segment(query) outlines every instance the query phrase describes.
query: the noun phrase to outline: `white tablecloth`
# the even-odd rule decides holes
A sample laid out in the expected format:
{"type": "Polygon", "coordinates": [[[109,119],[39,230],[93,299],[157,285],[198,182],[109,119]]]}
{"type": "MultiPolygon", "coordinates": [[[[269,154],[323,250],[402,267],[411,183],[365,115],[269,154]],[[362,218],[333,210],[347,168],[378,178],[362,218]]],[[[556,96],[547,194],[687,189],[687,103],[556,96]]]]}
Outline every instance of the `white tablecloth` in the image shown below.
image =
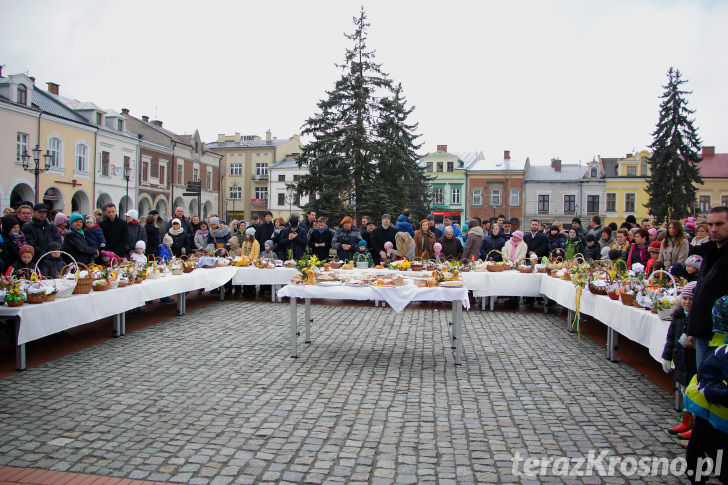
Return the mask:
{"type": "Polygon", "coordinates": [[[284,297],[337,299],[344,300],[382,300],[387,302],[395,312],[401,312],[411,301],[461,301],[463,307],[468,309],[470,305],[467,288],[451,288],[443,287],[425,288],[408,285],[400,287],[353,287],[342,285],[333,286],[319,285],[288,285],[279,290],[278,295],[284,297]]]}
{"type": "Polygon", "coordinates": [[[261,269],[251,266],[247,267],[241,267],[237,268],[232,280],[233,285],[281,285],[288,284],[293,276],[298,272],[295,268],[286,268],[282,267],[270,269],[261,269]]]}
{"type": "Polygon", "coordinates": [[[480,297],[503,296],[541,296],[541,274],[525,274],[512,270],[501,272],[479,272],[471,271],[461,273],[462,277],[465,282],[467,289],[473,291],[473,296],[480,297]]]}
{"type": "Polygon", "coordinates": [[[146,301],[202,288],[208,291],[223,285],[232,278],[237,268],[198,269],[190,273],[179,275],[169,274],[158,279],[146,280],[141,284],[82,295],[76,295],[36,305],[27,304],[16,308],[0,306],[0,318],[7,316],[20,317],[20,326],[17,343],[19,345],[71,328],[121,313],[144,305],[146,301]]]}

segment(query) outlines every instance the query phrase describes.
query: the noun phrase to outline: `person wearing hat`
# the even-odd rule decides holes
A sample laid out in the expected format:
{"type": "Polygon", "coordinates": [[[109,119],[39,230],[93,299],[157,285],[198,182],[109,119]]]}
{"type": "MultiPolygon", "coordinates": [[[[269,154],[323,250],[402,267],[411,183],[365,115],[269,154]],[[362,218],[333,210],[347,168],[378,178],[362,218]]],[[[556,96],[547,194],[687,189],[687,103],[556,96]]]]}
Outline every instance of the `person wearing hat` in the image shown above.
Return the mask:
{"type": "Polygon", "coordinates": [[[49,222],[46,217],[47,209],[44,204],[40,203],[34,206],[32,219],[22,226],[22,231],[28,244],[33,247],[35,257],[37,258],[49,251],[49,246],[51,242],[63,243],[61,236],[54,225],[49,222]]]}
{"type": "Polygon", "coordinates": [[[43,277],[55,278],[59,278],[65,264],[64,260],[61,257],[61,245],[57,242],[54,241],[49,244],[49,249],[50,253],[45,255],[39,262],[38,269],[43,277]]]}
{"type": "Polygon", "coordinates": [[[358,249],[358,242],[362,239],[359,231],[353,227],[353,221],[351,217],[347,216],[341,220],[340,225],[335,234],[331,243],[331,247],[336,250],[338,260],[351,260],[353,255],[358,249]]]}
{"type": "Polygon", "coordinates": [[[255,236],[256,230],[253,226],[246,229],[244,236],[244,241],[241,247],[242,253],[246,256],[252,261],[258,259],[260,254],[260,245],[255,236]]]}
{"type": "Polygon", "coordinates": [[[397,231],[391,224],[391,216],[388,214],[383,214],[381,221],[381,226],[374,229],[371,238],[372,247],[370,248],[375,264],[378,265],[382,260],[386,260],[387,258],[384,246],[385,242],[389,242],[393,245],[395,244],[397,231]]]}
{"type": "MultiPolygon", "coordinates": [[[[480,251],[480,259],[484,260],[501,261],[502,259],[501,252],[503,247],[508,241],[503,234],[503,231],[500,224],[496,223],[492,224],[490,233],[483,235],[480,251]]],[[[508,222],[504,217],[504,223],[508,222]]]]}
{"type": "Polygon", "coordinates": [[[426,219],[427,220],[429,224],[429,228],[435,235],[436,240],[439,240],[441,236],[442,238],[443,233],[440,229],[436,227],[436,223],[435,216],[432,214],[427,214],[426,219]]]}
{"type": "MultiPolygon", "coordinates": [[[[690,381],[697,371],[695,349],[684,345],[687,340],[686,329],[687,331],[686,320],[692,306],[693,294],[696,284],[692,282],[684,286],[681,293],[678,307],[673,313],[662,355],[664,373],[670,373],[674,369],[673,377],[676,390],[677,388],[683,395],[690,381]]],[[[668,429],[669,433],[675,435],[688,432],[692,428],[693,418],[691,414],[683,410],[680,423],[668,429]]],[[[682,436],[682,438],[690,438],[688,436],[682,436]]]]}
{"type": "Polygon", "coordinates": [[[87,215],[84,220],[85,221],[84,234],[89,245],[99,248],[100,250],[105,248],[106,242],[103,232],[93,215],[87,215]]]}
{"type": "Polygon", "coordinates": [[[366,230],[361,232],[361,238],[367,242],[367,250],[371,253],[373,253],[372,246],[372,239],[373,233],[376,228],[376,222],[373,220],[368,218],[366,222],[366,230]]]}
{"type": "MultiPolygon", "coordinates": [[[[601,231],[598,237],[598,243],[601,249],[602,248],[606,247],[610,249],[616,244],[616,240],[613,236],[613,230],[609,227],[604,227],[601,231]]],[[[588,233],[593,234],[592,231],[588,233]]]]}
{"type": "Polygon", "coordinates": [[[525,241],[522,231],[518,230],[512,234],[510,239],[503,247],[503,259],[506,261],[514,262],[526,257],[528,250],[528,246],[525,241]]]}
{"type": "MultiPolygon", "coordinates": [[[[207,239],[207,245],[206,247],[207,251],[215,251],[225,249],[229,241],[232,236],[229,227],[221,223],[220,219],[216,216],[212,216],[210,219],[210,230],[207,239]]],[[[238,237],[238,242],[242,246],[240,239],[238,237]]]]}
{"type": "Polygon", "coordinates": [[[84,219],[81,214],[74,212],[69,219],[69,229],[63,243],[63,250],[71,255],[76,261],[87,265],[93,262],[95,258],[99,256],[100,252],[99,247],[92,244],[87,237],[87,230],[84,230],[84,219]]]}
{"type": "Polygon", "coordinates": [[[271,211],[267,210],[264,214],[263,219],[256,228],[256,238],[262,246],[268,240],[272,240],[275,229],[275,226],[273,220],[273,215],[271,211]]]}
{"type": "Polygon", "coordinates": [[[35,251],[31,245],[26,244],[19,248],[19,258],[14,267],[15,272],[20,273],[28,277],[35,269],[35,265],[32,261],[34,257],[35,251]]]}
{"type": "Polygon", "coordinates": [[[103,232],[106,243],[106,250],[111,251],[121,258],[127,258],[134,244],[130,244],[128,234],[128,224],[118,216],[115,204],[110,203],[105,205],[103,209],[105,217],[99,224],[103,232]]]}
{"type": "Polygon", "coordinates": [[[308,239],[308,245],[310,248],[312,253],[320,260],[327,261],[329,257],[329,252],[332,247],[332,242],[335,234],[327,226],[325,217],[321,216],[318,219],[316,227],[309,232],[308,239]]]}
{"type": "Polygon", "coordinates": [[[367,243],[364,239],[358,240],[357,249],[353,256],[353,260],[357,263],[357,267],[360,267],[359,263],[367,262],[367,266],[371,268],[374,266],[373,258],[371,254],[368,250],[367,243]]]}
{"type": "Polygon", "coordinates": [[[187,235],[183,227],[181,222],[177,217],[171,220],[171,226],[164,238],[168,236],[173,244],[169,245],[163,240],[163,244],[169,248],[173,256],[178,257],[178,258],[186,254],[187,235]]]}
{"type": "Polygon", "coordinates": [[[547,238],[548,252],[549,256],[566,258],[566,254],[565,250],[566,244],[566,239],[558,226],[554,224],[549,227],[547,238]]]}
{"type": "Polygon", "coordinates": [[[274,243],[271,239],[264,241],[264,250],[260,253],[261,258],[266,258],[274,260],[279,258],[276,253],[273,249],[274,247],[274,243]]]}
{"type": "Polygon", "coordinates": [[[585,238],[586,242],[583,247],[583,254],[587,260],[597,261],[601,259],[601,249],[595,238],[593,234],[587,234],[585,238]]]}
{"type": "Polygon", "coordinates": [[[173,257],[172,249],[174,242],[173,237],[168,233],[163,236],[162,242],[159,246],[157,251],[159,256],[163,261],[167,262],[173,257]]]}
{"type": "Polygon", "coordinates": [[[297,260],[301,258],[305,252],[305,249],[308,243],[307,233],[296,215],[292,214],[287,224],[280,233],[278,243],[278,255],[282,258],[297,260]]]}
{"type": "Polygon", "coordinates": [[[146,245],[145,241],[140,240],[135,243],[135,250],[131,253],[130,258],[134,262],[143,264],[147,262],[146,249],[146,245]]]}
{"type": "Polygon", "coordinates": [[[578,217],[573,217],[571,223],[571,227],[576,230],[577,234],[578,235],[580,239],[585,240],[586,234],[582,226],[582,222],[580,218],[578,217]]]}
{"type": "Polygon", "coordinates": [[[136,243],[139,241],[144,241],[146,247],[147,239],[147,234],[145,228],[139,224],[138,210],[131,209],[126,212],[125,216],[128,227],[128,245],[130,248],[130,254],[136,250],[136,243]]]}
{"type": "Polygon", "coordinates": [[[194,236],[194,249],[199,252],[203,252],[206,250],[209,233],[209,226],[207,220],[201,220],[199,224],[198,228],[194,236]]]}
{"type": "Polygon", "coordinates": [[[1,221],[2,227],[2,239],[3,239],[1,256],[7,267],[16,265],[19,258],[19,250],[21,246],[28,244],[20,228],[20,221],[13,216],[4,216],[1,221]]]}
{"type": "Polygon", "coordinates": [[[53,222],[62,239],[64,237],[68,229],[68,225],[69,219],[64,213],[58,212],[54,217],[53,222]]]}
{"type": "Polygon", "coordinates": [[[703,259],[701,256],[695,254],[688,257],[685,262],[685,272],[687,273],[687,277],[688,281],[697,281],[698,276],[702,265],[703,259]]]}

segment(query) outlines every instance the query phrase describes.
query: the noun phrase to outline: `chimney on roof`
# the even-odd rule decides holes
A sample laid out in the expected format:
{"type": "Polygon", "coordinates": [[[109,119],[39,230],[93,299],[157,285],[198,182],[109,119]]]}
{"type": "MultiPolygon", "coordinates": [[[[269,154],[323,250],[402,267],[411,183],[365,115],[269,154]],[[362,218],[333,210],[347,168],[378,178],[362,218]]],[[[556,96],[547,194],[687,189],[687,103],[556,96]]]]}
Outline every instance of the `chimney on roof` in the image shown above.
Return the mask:
{"type": "Polygon", "coordinates": [[[510,151],[508,150],[504,150],[504,160],[510,160],[510,151]]]}
{"type": "Polygon", "coordinates": [[[142,117],[142,121],[148,123],[149,121],[149,116],[143,115],[142,117]]]}
{"type": "Polygon", "coordinates": [[[58,95],[59,95],[59,84],[51,82],[47,82],[48,90],[51,94],[58,95]]]}
{"type": "Polygon", "coordinates": [[[153,124],[157,126],[161,127],[163,126],[163,122],[159,120],[153,120],[152,123],[153,124]]]}
{"type": "Polygon", "coordinates": [[[4,66],[0,65],[0,77],[2,77],[2,67],[4,66]]]}
{"type": "Polygon", "coordinates": [[[715,146],[703,146],[702,151],[702,155],[703,157],[708,156],[714,156],[715,154],[715,146]]]}
{"type": "Polygon", "coordinates": [[[127,108],[122,108],[122,114],[127,115],[129,115],[129,109],[127,108]]]}
{"type": "Polygon", "coordinates": [[[270,130],[267,130],[266,133],[266,141],[269,142],[271,141],[271,135],[272,135],[270,130]]]}
{"type": "Polygon", "coordinates": [[[447,152],[447,145],[437,145],[437,151],[440,152],[447,152]]]}
{"type": "Polygon", "coordinates": [[[29,77],[29,78],[35,87],[35,84],[36,78],[34,77],[29,77]]]}
{"type": "Polygon", "coordinates": [[[552,158],[551,162],[551,166],[554,170],[555,171],[560,172],[561,170],[561,160],[557,158],[552,158]]]}

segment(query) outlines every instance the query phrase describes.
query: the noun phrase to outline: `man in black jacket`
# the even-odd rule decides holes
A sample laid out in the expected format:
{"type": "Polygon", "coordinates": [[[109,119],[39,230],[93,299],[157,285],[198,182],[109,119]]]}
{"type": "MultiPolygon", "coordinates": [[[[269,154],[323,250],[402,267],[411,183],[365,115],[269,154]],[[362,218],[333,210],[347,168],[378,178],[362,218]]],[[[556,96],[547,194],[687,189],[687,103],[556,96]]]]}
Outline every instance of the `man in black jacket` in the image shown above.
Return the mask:
{"type": "Polygon", "coordinates": [[[99,225],[104,233],[106,241],[106,249],[114,253],[122,258],[127,258],[132,248],[129,247],[128,236],[128,230],[127,223],[118,217],[116,207],[112,202],[103,207],[105,218],[99,225]]]}
{"type": "Polygon", "coordinates": [[[535,254],[540,258],[548,255],[548,241],[545,234],[539,230],[539,221],[535,219],[531,221],[530,227],[531,231],[526,233],[524,240],[528,247],[528,255],[535,254]]]}
{"type": "Polygon", "coordinates": [[[703,359],[709,354],[709,343],[713,335],[712,328],[712,311],[715,301],[728,293],[728,207],[715,207],[708,213],[708,223],[710,234],[710,241],[693,248],[693,253],[702,256],[703,260],[694,293],[692,309],[689,313],[687,323],[687,334],[695,341],[697,366],[701,368],[703,359]]]}
{"type": "Polygon", "coordinates": [[[375,264],[379,264],[383,258],[386,260],[386,254],[384,250],[384,244],[388,241],[395,245],[395,238],[397,231],[391,224],[391,216],[385,213],[382,217],[382,225],[374,230],[372,233],[371,240],[373,246],[371,251],[373,258],[375,264]]]}
{"type": "Polygon", "coordinates": [[[303,255],[308,242],[307,238],[307,234],[303,227],[299,222],[298,217],[292,216],[287,225],[280,233],[278,244],[278,254],[281,259],[288,259],[288,251],[291,250],[292,254],[292,259],[296,260],[300,259],[303,255]]]}
{"type": "Polygon", "coordinates": [[[256,234],[255,236],[259,243],[262,249],[266,240],[272,240],[273,235],[275,228],[273,221],[272,212],[266,211],[264,215],[264,219],[263,222],[259,223],[256,229],[256,234]]]}
{"type": "Polygon", "coordinates": [[[27,244],[34,248],[34,260],[36,261],[44,254],[50,251],[49,246],[51,242],[57,242],[60,246],[62,239],[55,225],[49,222],[46,217],[47,209],[44,204],[40,203],[33,206],[33,215],[30,221],[25,223],[21,229],[26,239],[27,244]]]}

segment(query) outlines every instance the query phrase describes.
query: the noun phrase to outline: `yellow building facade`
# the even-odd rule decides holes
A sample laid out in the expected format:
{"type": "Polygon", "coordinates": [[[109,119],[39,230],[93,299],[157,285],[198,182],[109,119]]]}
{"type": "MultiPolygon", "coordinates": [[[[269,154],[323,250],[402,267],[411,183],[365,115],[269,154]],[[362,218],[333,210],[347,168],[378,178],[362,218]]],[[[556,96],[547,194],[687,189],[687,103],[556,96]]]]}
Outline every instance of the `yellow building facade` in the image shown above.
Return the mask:
{"type": "Polygon", "coordinates": [[[645,206],[648,200],[648,195],[646,191],[647,179],[650,175],[649,158],[652,154],[647,150],[643,150],[637,153],[629,154],[624,158],[600,159],[605,177],[605,193],[606,205],[604,225],[614,222],[619,226],[630,215],[634,216],[639,223],[642,219],[651,219],[648,210],[645,206]]]}

